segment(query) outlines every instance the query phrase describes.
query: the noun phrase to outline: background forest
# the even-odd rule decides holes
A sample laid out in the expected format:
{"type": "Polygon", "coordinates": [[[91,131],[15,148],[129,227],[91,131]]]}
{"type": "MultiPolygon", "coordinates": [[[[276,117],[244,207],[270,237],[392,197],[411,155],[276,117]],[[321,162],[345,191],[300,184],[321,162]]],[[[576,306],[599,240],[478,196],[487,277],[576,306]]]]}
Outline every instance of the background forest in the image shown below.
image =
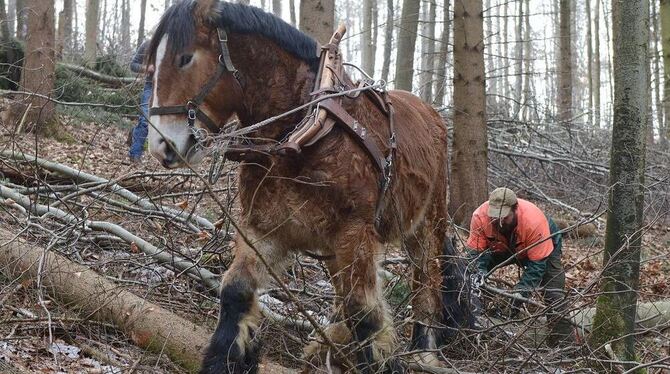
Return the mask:
{"type": "MultiPolygon", "coordinates": [[[[670,365],[670,0],[264,0],[242,1],[276,15],[325,44],[340,22],[348,28],[340,46],[345,60],[360,67],[373,80],[391,89],[409,90],[437,109],[450,131],[449,212],[457,249],[462,250],[472,213],[498,185],[509,187],[553,216],[564,233],[563,265],[566,270],[570,317],[577,333],[575,345],[554,349],[544,344],[546,315],[541,299],[533,296],[520,317],[507,319],[510,302],[508,291],[520,274],[511,268],[490,278],[483,291],[490,311],[484,332],[464,332],[439,351],[445,367],[413,365],[413,372],[441,373],[564,372],[669,373],[670,365]]],[[[238,214],[237,163],[223,160],[215,150],[198,169],[163,170],[147,151],[138,163],[128,159],[128,134],[137,122],[144,75],[130,72],[129,66],[139,45],[150,37],[163,13],[175,0],[0,0],[0,372],[194,372],[217,321],[219,280],[232,261],[233,222],[238,214]]],[[[283,283],[261,293],[265,346],[262,373],[298,373],[301,367],[301,351],[315,329],[302,310],[324,326],[333,309],[334,292],[323,262],[308,256],[296,256],[296,263],[282,275],[283,283]]],[[[411,295],[406,275],[411,264],[402,248],[390,244],[380,274],[403,345],[411,336],[411,295]]],[[[346,69],[354,79],[366,79],[357,69],[346,69]]]]}

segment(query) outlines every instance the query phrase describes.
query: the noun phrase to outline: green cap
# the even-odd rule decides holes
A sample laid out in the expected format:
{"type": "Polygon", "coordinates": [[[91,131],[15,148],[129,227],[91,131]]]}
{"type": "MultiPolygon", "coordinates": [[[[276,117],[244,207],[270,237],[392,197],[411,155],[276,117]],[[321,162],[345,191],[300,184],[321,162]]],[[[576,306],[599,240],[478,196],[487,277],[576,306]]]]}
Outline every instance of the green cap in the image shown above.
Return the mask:
{"type": "Polygon", "coordinates": [[[513,206],[517,204],[517,199],[516,195],[514,191],[508,188],[503,187],[499,187],[493,191],[490,195],[489,199],[488,216],[492,218],[499,218],[506,217],[510,212],[513,206]]]}

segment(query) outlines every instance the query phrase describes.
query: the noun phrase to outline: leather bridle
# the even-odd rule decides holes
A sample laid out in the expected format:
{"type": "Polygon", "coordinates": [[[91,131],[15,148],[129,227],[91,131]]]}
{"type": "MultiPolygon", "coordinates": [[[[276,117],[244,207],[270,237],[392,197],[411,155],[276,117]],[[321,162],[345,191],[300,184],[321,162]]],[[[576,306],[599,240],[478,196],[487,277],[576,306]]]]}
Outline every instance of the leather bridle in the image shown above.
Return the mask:
{"type": "Polygon", "coordinates": [[[154,107],[150,108],[150,116],[157,115],[165,115],[186,114],[188,125],[198,142],[203,141],[204,136],[202,136],[195,125],[196,119],[200,120],[211,134],[216,134],[221,130],[215,121],[210,118],[200,107],[209,93],[223,76],[226,72],[232,74],[241,93],[240,73],[234,66],[230,57],[230,53],[227,45],[228,39],[226,31],[221,28],[217,28],[217,34],[221,52],[218,59],[219,61],[216,72],[212,75],[196,96],[191,99],[184,105],[178,105],[154,107]]]}

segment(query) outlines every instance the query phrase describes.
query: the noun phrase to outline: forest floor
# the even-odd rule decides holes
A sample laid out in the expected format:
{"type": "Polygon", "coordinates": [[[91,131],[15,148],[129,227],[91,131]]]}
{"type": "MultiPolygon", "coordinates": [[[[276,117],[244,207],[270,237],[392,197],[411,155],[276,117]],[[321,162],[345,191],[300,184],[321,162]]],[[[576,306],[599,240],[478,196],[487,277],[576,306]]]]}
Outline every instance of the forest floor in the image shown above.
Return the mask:
{"type": "MultiPolygon", "coordinates": [[[[41,305],[38,300],[39,290],[30,282],[19,283],[0,278],[0,372],[10,372],[3,365],[12,365],[15,372],[70,373],[106,373],[137,372],[166,373],[183,372],[167,356],[148,352],[134,346],[130,339],[113,326],[85,319],[44,294],[46,301],[41,305]],[[45,304],[50,313],[50,322],[44,311],[45,304]]],[[[150,196],[167,206],[190,209],[214,222],[223,216],[212,198],[200,192],[203,187],[196,178],[165,171],[147,154],[140,163],[129,163],[125,141],[130,123],[114,124],[82,123],[78,120],[63,118],[60,130],[51,137],[37,137],[33,134],[16,135],[3,128],[0,137],[0,150],[14,149],[64,164],[88,173],[111,179],[122,180],[122,185],[142,196],[150,196]]],[[[73,240],[69,246],[57,245],[55,249],[88,266],[127,289],[211,330],[216,324],[218,304],[197,282],[161,266],[122,242],[73,240]]],[[[87,213],[96,219],[119,223],[144,239],[177,248],[215,273],[222,273],[231,260],[229,243],[231,230],[224,230],[216,235],[205,237],[175,230],[167,223],[93,204],[84,197],[78,202],[92,206],[87,213]]],[[[575,297],[577,307],[593,307],[602,260],[604,227],[602,223],[594,236],[582,238],[566,235],[563,250],[563,263],[566,269],[567,287],[575,297]]],[[[561,368],[567,372],[583,365],[579,359],[584,349],[576,348],[557,359],[551,349],[537,348],[537,355],[546,357],[544,363],[533,365],[520,347],[504,349],[499,347],[497,352],[507,355],[507,365],[504,357],[483,357],[481,352],[469,357],[462,352],[455,353],[453,365],[461,370],[476,372],[504,372],[508,371],[539,372],[561,368]]],[[[670,229],[665,219],[649,223],[644,235],[639,301],[651,301],[670,298],[670,229]]],[[[265,361],[261,373],[293,372],[298,367],[302,347],[309,333],[274,323],[267,323],[262,327],[266,336],[265,361]]],[[[319,316],[328,316],[331,288],[320,263],[312,259],[300,257],[284,276],[290,288],[307,291],[302,301],[319,316]]],[[[670,355],[669,333],[667,327],[663,333],[641,336],[639,345],[643,362],[670,355]]],[[[213,185],[228,204],[236,195],[233,172],[230,176],[223,176],[213,185]]],[[[519,274],[515,267],[509,267],[495,275],[499,287],[504,288],[514,284],[519,274]]],[[[17,234],[23,227],[7,210],[0,209],[0,225],[17,234]]],[[[399,324],[406,314],[394,286],[388,294],[399,324]]],[[[563,215],[560,209],[543,201],[536,202],[556,217],[563,215]]],[[[27,232],[23,235],[46,245],[49,239],[43,234],[27,232]]],[[[269,290],[270,301],[286,300],[278,290],[269,290]]],[[[391,264],[386,268],[394,274],[402,274],[403,265],[391,264]]],[[[296,313],[289,302],[278,307],[281,313],[296,313]]],[[[403,256],[395,248],[388,257],[403,256]]],[[[406,336],[411,330],[405,326],[400,329],[406,336]]],[[[504,310],[504,300],[498,300],[500,307],[504,310]]],[[[207,166],[197,171],[207,174],[207,166]]]]}

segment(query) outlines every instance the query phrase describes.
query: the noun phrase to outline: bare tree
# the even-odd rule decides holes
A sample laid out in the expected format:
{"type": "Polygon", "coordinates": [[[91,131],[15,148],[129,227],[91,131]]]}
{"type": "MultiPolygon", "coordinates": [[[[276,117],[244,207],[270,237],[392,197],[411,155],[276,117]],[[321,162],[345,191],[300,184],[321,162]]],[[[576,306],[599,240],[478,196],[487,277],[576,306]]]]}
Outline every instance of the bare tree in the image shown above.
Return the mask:
{"type": "Polygon", "coordinates": [[[650,45],[652,57],[654,81],[654,93],[657,119],[660,144],[667,147],[667,138],[664,126],[664,113],[660,89],[661,82],[660,69],[661,71],[660,62],[659,39],[659,20],[656,2],[650,2],[651,10],[652,13],[650,22],[652,25],[650,36],[651,41],[650,45]]]}
{"type": "Polygon", "coordinates": [[[26,6],[28,0],[16,0],[16,38],[20,40],[25,40],[26,35],[27,31],[27,11],[26,6]]]}
{"type": "Polygon", "coordinates": [[[389,75],[391,56],[391,51],[393,39],[394,19],[394,5],[393,0],[386,0],[387,9],[387,13],[385,29],[385,40],[383,56],[382,77],[384,81],[389,81],[389,75]]]}
{"type": "Polygon", "coordinates": [[[591,338],[594,347],[603,347],[609,343],[615,355],[628,370],[635,366],[635,327],[637,296],[639,282],[640,250],[643,228],[643,219],[645,154],[646,93],[648,85],[646,72],[648,44],[648,0],[613,2],[612,23],[613,29],[615,96],[610,168],[610,193],[605,240],[605,252],[603,258],[603,276],[591,338]]]}
{"type": "Polygon", "coordinates": [[[11,36],[14,37],[15,35],[16,17],[17,1],[15,0],[8,0],[7,7],[7,17],[8,27],[10,31],[11,36]]]}
{"type": "Polygon", "coordinates": [[[412,91],[412,81],[414,74],[414,70],[413,66],[414,60],[414,53],[417,33],[420,8],[420,0],[403,0],[403,4],[398,36],[398,42],[396,62],[395,85],[396,89],[412,91]]]}
{"type": "MultiPolygon", "coordinates": [[[[491,78],[492,74],[491,73],[495,68],[494,64],[493,51],[489,48],[486,61],[487,64],[486,69],[487,75],[490,77],[487,82],[489,86],[487,90],[487,104],[489,108],[496,107],[497,96],[496,95],[498,89],[497,86],[497,78],[491,78]]],[[[492,40],[494,32],[493,29],[493,16],[492,12],[493,8],[490,0],[486,0],[484,7],[486,26],[485,35],[488,40],[492,40]]],[[[492,46],[492,43],[488,44],[492,46]]]]}
{"type": "Polygon", "coordinates": [[[449,43],[451,25],[450,24],[449,9],[451,0],[445,0],[443,11],[443,28],[440,40],[440,47],[437,62],[435,83],[435,103],[446,105],[447,70],[447,66],[449,61],[448,49],[449,43]]]}
{"type": "Polygon", "coordinates": [[[432,90],[433,72],[435,56],[435,32],[436,10],[436,0],[430,0],[423,4],[424,11],[422,13],[423,17],[421,55],[420,93],[423,100],[431,102],[433,94],[432,90]]]}
{"type": "MultiPolygon", "coordinates": [[[[55,13],[53,0],[29,0],[24,4],[31,14],[28,18],[28,30],[25,42],[25,57],[23,69],[21,76],[21,87],[23,91],[32,92],[46,96],[51,96],[54,87],[55,75],[55,13]]],[[[35,125],[37,130],[41,130],[54,120],[54,105],[52,101],[37,96],[33,96],[28,99],[30,109],[27,114],[27,122],[35,125]]]]}
{"type": "Polygon", "coordinates": [[[664,90],[663,95],[665,134],[666,139],[670,137],[670,0],[661,0],[660,3],[661,38],[662,44],[664,75],[664,90]]]}
{"type": "Polygon", "coordinates": [[[67,54],[72,45],[73,27],[73,0],[63,0],[63,8],[59,15],[58,26],[59,24],[57,44],[57,51],[60,56],[67,54]]]}
{"type": "Polygon", "coordinates": [[[600,1],[595,1],[595,5],[593,9],[593,33],[594,37],[593,44],[593,115],[593,120],[598,127],[600,127],[600,1]]]}
{"type": "Polygon", "coordinates": [[[99,0],[87,0],[86,5],[86,26],[84,59],[86,63],[93,63],[97,55],[98,23],[99,9],[99,0]]]}
{"type": "Polygon", "coordinates": [[[141,0],[140,9],[140,17],[138,29],[138,33],[137,46],[141,45],[145,38],[145,24],[146,10],[147,0],[141,0]]]}
{"type": "Polygon", "coordinates": [[[372,36],[372,26],[373,4],[373,0],[363,0],[362,18],[362,22],[360,36],[362,69],[371,75],[374,75],[374,56],[372,36]]]}
{"type": "Polygon", "coordinates": [[[5,0],[0,0],[0,34],[1,32],[0,38],[6,46],[10,41],[12,36],[10,31],[7,13],[5,11],[5,0]]]}
{"type": "Polygon", "coordinates": [[[523,48],[524,62],[524,72],[523,76],[524,84],[523,92],[524,114],[523,118],[526,120],[530,120],[530,116],[531,108],[534,107],[533,99],[534,95],[531,91],[531,83],[533,75],[532,68],[533,55],[532,52],[531,27],[530,20],[530,0],[525,0],[526,12],[524,16],[524,44],[523,48]]]}
{"type": "MultiPolygon", "coordinates": [[[[586,0],[586,4],[587,30],[586,38],[587,46],[587,64],[588,86],[588,122],[589,126],[593,126],[593,98],[594,94],[593,89],[593,57],[592,34],[592,28],[591,9],[591,0],[586,0]]],[[[594,0],[597,2],[598,0],[594,0]]]]}
{"type": "Polygon", "coordinates": [[[296,17],[295,0],[289,0],[289,4],[290,18],[291,25],[296,26],[297,24],[296,17]]]}
{"type": "Polygon", "coordinates": [[[276,16],[281,17],[282,15],[282,11],[281,0],[272,0],[272,11],[276,16]]]}
{"type": "Polygon", "coordinates": [[[572,68],[571,45],[571,24],[570,20],[571,0],[560,0],[559,41],[559,65],[557,69],[559,73],[558,80],[558,103],[559,101],[558,117],[560,121],[566,122],[570,120],[572,116],[571,112],[572,104],[572,68]]]}
{"type": "Polygon", "coordinates": [[[334,31],[334,10],[335,12],[334,0],[300,0],[300,30],[315,38],[319,43],[324,44],[328,42],[334,31]]]}
{"type": "Polygon", "coordinates": [[[487,198],[487,137],[485,91],[484,51],[482,5],[482,0],[454,1],[454,127],[451,169],[450,179],[459,182],[450,184],[450,212],[455,222],[460,224],[469,222],[472,212],[487,198]]]}
{"type": "Polygon", "coordinates": [[[124,55],[130,54],[131,49],[130,23],[130,0],[121,0],[121,44],[121,50],[124,55]]]}
{"type": "Polygon", "coordinates": [[[523,6],[524,0],[518,0],[518,15],[516,33],[516,41],[515,45],[516,49],[515,64],[515,87],[514,91],[515,101],[515,106],[514,113],[516,117],[520,115],[521,106],[523,98],[522,91],[523,67],[523,19],[524,21],[523,12],[523,6]]]}

